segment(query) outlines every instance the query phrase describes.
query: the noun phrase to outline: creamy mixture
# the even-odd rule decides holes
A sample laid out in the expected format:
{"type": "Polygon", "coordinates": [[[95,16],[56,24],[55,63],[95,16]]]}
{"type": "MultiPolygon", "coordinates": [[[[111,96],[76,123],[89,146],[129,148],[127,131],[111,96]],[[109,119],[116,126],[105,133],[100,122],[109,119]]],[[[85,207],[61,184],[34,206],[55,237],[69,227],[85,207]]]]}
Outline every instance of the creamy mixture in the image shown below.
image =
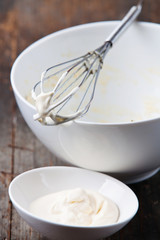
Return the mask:
{"type": "Polygon", "coordinates": [[[114,202],[100,194],[100,193],[89,190],[85,190],[80,188],[75,188],[77,189],[67,190],[63,191],[43,196],[33,201],[29,207],[29,211],[33,214],[44,219],[55,222],[69,225],[88,226],[97,226],[115,223],[119,217],[119,210],[117,206],[114,202]]]}
{"type": "Polygon", "coordinates": [[[46,124],[50,123],[50,122],[52,119],[52,115],[50,115],[50,111],[55,108],[57,104],[51,104],[51,100],[59,84],[59,82],[63,80],[66,75],[66,73],[62,74],[61,78],[59,80],[53,89],[53,90],[47,93],[43,92],[42,84],[45,72],[43,72],[41,76],[40,90],[41,90],[40,94],[38,95],[37,96],[33,90],[32,93],[32,98],[33,98],[35,102],[35,105],[37,112],[38,113],[33,116],[34,120],[39,120],[41,123],[46,124]]]}
{"type": "MultiPolygon", "coordinates": [[[[56,93],[57,89],[58,89],[65,78],[67,76],[68,72],[64,72],[60,78],[59,79],[57,83],[54,87],[52,91],[46,92],[48,93],[43,92],[43,89],[41,85],[40,86],[41,91],[39,95],[36,95],[34,91],[32,91],[32,98],[33,98],[35,102],[35,106],[37,111],[37,113],[33,116],[34,120],[40,120],[38,121],[45,125],[56,124],[67,121],[68,117],[70,118],[68,119],[73,119],[78,116],[82,114],[81,113],[80,111],[77,111],[77,113],[71,114],[67,117],[68,116],[61,116],[56,113],[54,114],[52,110],[53,110],[58,106],[65,103],[66,102],[78,91],[79,87],[79,86],[74,87],[69,93],[65,95],[66,96],[54,103],[51,102],[52,98],[56,93]]],[[[44,73],[42,73],[41,80],[42,83],[43,79],[44,73]]]]}

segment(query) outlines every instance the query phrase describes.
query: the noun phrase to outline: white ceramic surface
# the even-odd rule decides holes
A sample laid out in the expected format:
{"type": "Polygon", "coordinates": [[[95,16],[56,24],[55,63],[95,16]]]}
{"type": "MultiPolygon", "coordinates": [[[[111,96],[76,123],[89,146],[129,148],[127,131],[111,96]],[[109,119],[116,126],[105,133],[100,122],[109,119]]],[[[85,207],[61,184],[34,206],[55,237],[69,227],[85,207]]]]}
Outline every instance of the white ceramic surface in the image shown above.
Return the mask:
{"type": "Polygon", "coordinates": [[[40,80],[41,73],[47,68],[58,63],[83,54],[101,45],[109,34],[117,24],[117,22],[100,22],[98,23],[86,24],[60,31],[43,38],[30,46],[18,57],[13,66],[11,73],[11,82],[17,103],[24,118],[29,126],[35,134],[48,149],[55,154],[74,165],[89,169],[108,173],[121,179],[128,182],[135,182],[146,178],[154,174],[158,169],[160,165],[160,70],[160,44],[160,26],[157,24],[145,23],[137,23],[133,24],[114,46],[108,54],[105,60],[104,67],[97,85],[95,97],[88,115],[80,120],[66,124],[53,127],[47,127],[33,121],[34,107],[24,99],[30,92],[34,84],[40,80]]]}
{"type": "Polygon", "coordinates": [[[71,167],[45,167],[28,171],[17,176],[11,183],[9,187],[9,195],[12,202],[17,211],[22,218],[31,226],[43,234],[52,239],[69,240],[73,239],[80,240],[87,240],[91,239],[92,240],[101,238],[109,236],[116,232],[126,225],[133,217],[136,213],[138,208],[138,202],[137,198],[131,189],[121,182],[115,179],[104,174],[92,172],[92,171],[71,167]],[[113,200],[118,206],[120,211],[120,215],[119,219],[117,223],[106,226],[90,227],[82,227],[70,226],[61,224],[57,224],[49,221],[44,220],[33,215],[27,210],[31,202],[37,198],[50,193],[70,189],[76,188],[79,187],[97,191],[113,200]]]}

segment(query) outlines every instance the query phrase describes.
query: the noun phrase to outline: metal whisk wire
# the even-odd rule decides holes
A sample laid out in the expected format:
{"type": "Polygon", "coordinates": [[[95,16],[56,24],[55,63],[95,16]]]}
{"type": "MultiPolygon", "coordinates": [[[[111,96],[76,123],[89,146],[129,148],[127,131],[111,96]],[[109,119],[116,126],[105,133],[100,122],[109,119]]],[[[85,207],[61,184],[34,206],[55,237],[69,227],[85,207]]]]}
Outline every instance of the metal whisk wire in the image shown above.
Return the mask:
{"type": "MultiPolygon", "coordinates": [[[[138,6],[133,6],[130,10],[122,20],[118,26],[114,31],[104,43],[104,44],[95,50],[77,58],[59,64],[51,67],[42,73],[41,80],[33,87],[32,91],[32,95],[35,100],[40,96],[45,95],[46,99],[45,98],[47,108],[43,112],[39,112],[33,116],[35,120],[39,120],[42,124],[47,125],[55,125],[70,121],[82,116],[87,113],[94,96],[96,85],[100,71],[102,67],[104,59],[107,53],[114,43],[126,28],[127,29],[130,25],[137,17],[141,11],[142,5],[142,1],[139,1],[138,6]],[[85,84],[86,86],[85,90],[79,102],[72,113],[64,113],[60,114],[64,109],[67,104],[71,102],[73,96],[75,96],[78,92],[85,84]],[[44,86],[46,81],[60,75],[58,82],[55,85],[52,91],[44,92],[44,86]],[[39,86],[40,92],[39,96],[36,93],[36,91],[39,86]],[[87,99],[85,104],[84,105],[85,99],[87,99]],[[90,90],[90,95],[88,93],[90,90]],[[89,95],[88,100],[87,95],[89,95]]],[[[70,107],[67,108],[70,110],[70,107]]]]}

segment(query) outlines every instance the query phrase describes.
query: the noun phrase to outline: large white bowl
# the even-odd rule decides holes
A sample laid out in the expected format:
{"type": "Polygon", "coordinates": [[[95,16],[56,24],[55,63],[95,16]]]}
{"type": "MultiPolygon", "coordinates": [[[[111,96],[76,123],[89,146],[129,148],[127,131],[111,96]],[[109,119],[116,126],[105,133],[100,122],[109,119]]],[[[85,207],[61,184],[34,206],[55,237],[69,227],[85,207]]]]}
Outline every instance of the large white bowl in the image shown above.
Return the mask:
{"type": "Polygon", "coordinates": [[[113,178],[103,174],[77,168],[69,167],[45,167],[28,171],[16,177],[11,183],[9,187],[9,194],[12,202],[20,216],[31,226],[43,234],[52,239],[69,240],[73,239],[80,240],[98,239],[109,236],[116,232],[126,225],[133,217],[136,213],[138,208],[138,202],[137,198],[131,189],[121,182],[113,178]],[[69,189],[77,188],[78,187],[88,189],[100,192],[100,193],[109,198],[116,203],[120,211],[120,216],[116,224],[93,227],[86,227],[58,224],[35,216],[28,211],[29,206],[35,199],[51,193],[69,189]]]}
{"type": "Polygon", "coordinates": [[[160,70],[160,27],[158,24],[145,23],[136,23],[132,25],[110,51],[105,60],[104,67],[99,80],[94,100],[91,108],[87,116],[83,119],[68,124],[51,127],[42,126],[39,122],[33,121],[33,115],[36,109],[24,99],[30,92],[34,84],[40,80],[41,73],[50,66],[66,60],[83,54],[100,46],[117,24],[117,22],[101,22],[82,25],[63,30],[43,38],[30,46],[20,54],[13,66],[11,73],[11,81],[16,100],[22,114],[27,123],[34,133],[49,150],[63,159],[77,166],[107,173],[117,177],[128,182],[135,182],[146,178],[154,174],[159,167],[160,163],[160,70]]]}

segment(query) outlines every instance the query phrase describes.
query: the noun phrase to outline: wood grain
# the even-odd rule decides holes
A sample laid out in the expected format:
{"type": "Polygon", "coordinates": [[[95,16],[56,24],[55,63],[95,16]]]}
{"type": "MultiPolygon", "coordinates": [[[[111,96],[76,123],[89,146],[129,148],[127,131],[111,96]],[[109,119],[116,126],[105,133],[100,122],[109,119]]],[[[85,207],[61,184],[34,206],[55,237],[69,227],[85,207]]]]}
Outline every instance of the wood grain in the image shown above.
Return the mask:
{"type": "MultiPolygon", "coordinates": [[[[46,35],[64,28],[76,25],[90,22],[110,20],[121,19],[130,6],[137,1],[131,0],[60,0],[1,0],[0,3],[0,94],[0,117],[1,121],[0,126],[0,240],[5,239],[28,239],[32,240],[39,239],[46,239],[27,225],[18,215],[9,200],[8,193],[8,187],[10,182],[16,175],[33,168],[37,167],[53,165],[67,165],[48,151],[36,138],[29,129],[16,106],[9,79],[10,71],[13,62],[20,52],[33,42],[46,35]]],[[[122,230],[108,239],[111,240],[160,240],[160,209],[158,192],[160,192],[160,176],[158,174],[148,180],[131,186],[139,198],[140,204],[140,208],[134,219],[122,230]]],[[[145,0],[143,10],[139,19],[143,21],[148,21],[160,23],[160,0],[145,0]]]]}

